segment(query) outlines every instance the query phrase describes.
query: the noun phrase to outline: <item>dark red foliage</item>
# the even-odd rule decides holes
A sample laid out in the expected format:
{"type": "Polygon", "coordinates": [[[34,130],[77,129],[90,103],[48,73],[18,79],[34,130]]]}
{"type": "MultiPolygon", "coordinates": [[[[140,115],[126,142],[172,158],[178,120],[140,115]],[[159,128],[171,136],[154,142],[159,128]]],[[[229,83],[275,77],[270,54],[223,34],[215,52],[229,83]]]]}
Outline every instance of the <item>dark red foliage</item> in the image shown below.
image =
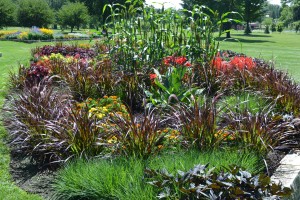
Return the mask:
{"type": "Polygon", "coordinates": [[[28,76],[34,76],[42,78],[49,75],[49,70],[50,72],[49,68],[42,65],[41,65],[34,63],[33,63],[29,69],[28,74],[28,76]]]}
{"type": "Polygon", "coordinates": [[[96,56],[96,52],[92,49],[81,48],[74,46],[58,46],[60,45],[55,46],[45,45],[47,46],[39,47],[38,47],[32,51],[32,55],[33,55],[36,57],[44,56],[48,56],[52,53],[58,54],[59,53],[63,55],[64,56],[73,56],[77,58],[93,58],[96,56]]]}

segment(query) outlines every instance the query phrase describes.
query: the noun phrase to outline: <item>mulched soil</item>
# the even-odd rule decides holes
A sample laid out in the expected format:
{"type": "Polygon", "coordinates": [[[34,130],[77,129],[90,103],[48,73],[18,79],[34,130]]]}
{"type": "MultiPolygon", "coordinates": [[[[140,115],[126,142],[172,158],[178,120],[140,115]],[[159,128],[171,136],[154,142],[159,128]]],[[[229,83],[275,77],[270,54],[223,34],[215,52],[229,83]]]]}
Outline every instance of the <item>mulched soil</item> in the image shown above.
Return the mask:
{"type": "Polygon", "coordinates": [[[10,172],[15,183],[21,188],[29,193],[37,194],[41,196],[45,199],[50,199],[51,195],[53,194],[53,190],[51,186],[51,185],[57,174],[57,169],[58,168],[54,169],[47,167],[41,167],[35,164],[28,158],[15,155],[12,154],[11,157],[10,168],[10,172]]]}

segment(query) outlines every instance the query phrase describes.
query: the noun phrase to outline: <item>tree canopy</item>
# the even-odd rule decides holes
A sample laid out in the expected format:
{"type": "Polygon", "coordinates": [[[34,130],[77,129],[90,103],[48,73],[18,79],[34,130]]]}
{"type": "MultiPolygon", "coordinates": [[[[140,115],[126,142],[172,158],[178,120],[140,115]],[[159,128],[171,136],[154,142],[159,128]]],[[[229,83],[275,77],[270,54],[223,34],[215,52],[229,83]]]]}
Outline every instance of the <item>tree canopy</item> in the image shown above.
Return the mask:
{"type": "Polygon", "coordinates": [[[14,20],[14,18],[15,4],[10,0],[0,0],[0,28],[11,25],[14,20]]]}
{"type": "MultiPolygon", "coordinates": [[[[215,11],[218,11],[220,15],[224,14],[228,12],[237,11],[237,7],[238,8],[235,0],[212,0],[183,0],[182,6],[183,8],[188,10],[192,10],[194,5],[204,5],[215,11]]],[[[231,22],[227,22],[223,24],[223,29],[226,30],[227,30],[227,36],[229,39],[230,35],[230,31],[229,31],[231,27],[231,22]]]]}
{"type": "Polygon", "coordinates": [[[56,11],[58,10],[69,1],[65,0],[46,0],[48,4],[52,9],[56,11]]]}
{"type": "Polygon", "coordinates": [[[89,22],[89,18],[88,9],[83,3],[77,2],[75,3],[67,3],[67,4],[62,6],[62,7],[58,12],[58,24],[59,24],[63,27],[70,26],[71,30],[72,33],[75,26],[78,30],[80,26],[89,22]]]}
{"type": "Polygon", "coordinates": [[[21,0],[23,1],[19,1],[19,4],[17,10],[17,19],[20,25],[23,26],[28,27],[35,26],[42,27],[46,27],[54,21],[54,14],[45,0],[21,0]]]}
{"type": "Polygon", "coordinates": [[[240,13],[243,17],[243,19],[246,23],[245,34],[249,34],[252,32],[250,26],[250,22],[252,22],[264,15],[264,11],[263,9],[266,2],[267,4],[267,0],[237,0],[241,2],[239,3],[240,7],[239,11],[240,13]]]}
{"type": "MultiPolygon", "coordinates": [[[[246,23],[248,28],[246,29],[246,33],[250,33],[251,31],[249,24],[252,21],[254,21],[263,15],[263,11],[264,5],[267,1],[268,0],[183,0],[183,5],[182,3],[183,8],[191,10],[193,6],[197,4],[200,5],[204,5],[214,10],[216,10],[221,14],[223,14],[229,12],[234,11],[238,12],[246,23]]],[[[225,23],[225,30],[226,29],[230,28],[231,24],[229,23],[225,23]]]]}
{"type": "Polygon", "coordinates": [[[137,2],[143,2],[146,0],[131,0],[133,1],[127,0],[70,0],[70,2],[79,2],[84,3],[87,7],[92,20],[92,24],[97,27],[98,27],[99,24],[103,24],[103,23],[105,20],[110,14],[109,10],[107,8],[106,12],[102,13],[103,9],[106,4],[114,4],[118,3],[124,5],[125,5],[126,2],[132,2],[130,3],[137,2]]]}

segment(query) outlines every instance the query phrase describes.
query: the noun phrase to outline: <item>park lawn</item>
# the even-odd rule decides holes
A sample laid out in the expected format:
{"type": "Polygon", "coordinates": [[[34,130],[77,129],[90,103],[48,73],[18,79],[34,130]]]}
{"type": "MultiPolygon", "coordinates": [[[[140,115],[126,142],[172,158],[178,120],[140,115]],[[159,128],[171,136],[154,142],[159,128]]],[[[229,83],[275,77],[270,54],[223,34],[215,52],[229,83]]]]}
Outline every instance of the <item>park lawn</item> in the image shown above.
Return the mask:
{"type": "Polygon", "coordinates": [[[262,32],[255,32],[248,36],[244,35],[242,31],[232,31],[231,36],[233,38],[227,39],[222,37],[220,41],[220,49],[225,50],[231,50],[237,52],[246,54],[248,56],[265,59],[263,60],[274,62],[276,68],[284,70],[288,72],[292,77],[295,81],[300,81],[300,65],[299,61],[300,53],[300,35],[293,32],[289,32],[265,34],[262,32]]]}
{"type": "MultiPolygon", "coordinates": [[[[0,57],[0,107],[2,107],[7,93],[7,85],[6,85],[9,75],[10,70],[15,71],[19,63],[23,63],[25,64],[29,62],[30,54],[30,49],[36,46],[38,44],[29,44],[13,42],[5,41],[0,41],[0,52],[2,53],[2,57],[0,57]]],[[[0,152],[1,156],[0,163],[0,199],[10,200],[21,199],[33,199],[31,200],[42,199],[35,195],[30,195],[20,189],[16,186],[14,184],[9,173],[9,163],[10,161],[9,150],[5,144],[2,139],[5,138],[6,132],[3,126],[1,124],[0,129],[0,152]]]]}
{"type": "MultiPolygon", "coordinates": [[[[2,53],[2,57],[0,57],[0,107],[2,108],[6,96],[8,91],[7,82],[9,75],[10,71],[17,71],[19,64],[23,64],[28,67],[29,63],[31,54],[31,49],[37,46],[53,44],[54,43],[48,43],[42,42],[29,44],[25,43],[8,41],[0,41],[0,52],[2,53]]],[[[9,150],[3,141],[6,135],[6,132],[3,126],[0,123],[0,200],[11,200],[20,199],[24,200],[29,199],[31,200],[42,199],[36,195],[30,195],[20,189],[16,186],[14,184],[9,173],[9,165],[10,159],[9,154],[9,150]]],[[[83,40],[79,42],[84,42],[83,40]]]]}
{"type": "MultiPolygon", "coordinates": [[[[37,46],[48,45],[55,43],[43,42],[29,44],[20,42],[6,41],[0,41],[0,53],[2,53],[2,57],[0,57],[0,108],[2,108],[4,102],[8,91],[7,82],[9,75],[10,71],[17,71],[19,64],[29,65],[31,54],[31,49],[37,46]]],[[[20,199],[24,200],[29,199],[31,200],[42,199],[36,195],[30,195],[20,189],[16,186],[14,184],[9,173],[9,165],[10,159],[9,154],[9,150],[3,141],[6,135],[6,132],[3,126],[0,123],[0,199],[7,200],[11,200],[20,199]]],[[[76,43],[86,43],[89,41],[76,41],[76,43]]]]}

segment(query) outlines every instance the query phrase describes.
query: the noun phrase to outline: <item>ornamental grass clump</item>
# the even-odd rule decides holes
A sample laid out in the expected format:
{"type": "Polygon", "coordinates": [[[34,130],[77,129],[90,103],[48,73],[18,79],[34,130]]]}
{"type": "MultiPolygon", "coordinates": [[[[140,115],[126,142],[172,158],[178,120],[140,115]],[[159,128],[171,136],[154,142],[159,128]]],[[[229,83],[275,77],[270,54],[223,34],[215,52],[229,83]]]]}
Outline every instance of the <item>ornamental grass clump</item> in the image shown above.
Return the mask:
{"type": "Polygon", "coordinates": [[[254,70],[249,76],[253,77],[254,81],[251,82],[257,90],[261,90],[267,95],[272,97],[277,100],[277,106],[278,110],[285,113],[297,115],[300,113],[299,107],[300,99],[299,91],[300,91],[299,85],[284,72],[279,70],[274,69],[274,67],[262,63],[262,66],[254,70]]]}
{"type": "Polygon", "coordinates": [[[131,113],[127,116],[120,115],[116,114],[114,118],[111,118],[109,122],[115,125],[111,129],[111,134],[116,138],[117,142],[117,151],[122,154],[126,156],[132,156],[145,159],[158,153],[162,146],[165,139],[166,133],[161,130],[164,120],[159,117],[156,113],[157,109],[149,109],[144,111],[146,112],[139,116],[135,116],[131,113]]]}
{"type": "Polygon", "coordinates": [[[272,113],[274,110],[272,106],[267,106],[262,109],[254,113],[247,109],[237,109],[239,108],[230,109],[225,113],[221,117],[223,123],[226,124],[226,129],[231,133],[234,138],[234,142],[239,145],[252,149],[264,154],[271,150],[278,145],[278,141],[280,137],[283,133],[279,127],[282,120],[281,116],[272,113]]]}
{"type": "Polygon", "coordinates": [[[188,146],[194,147],[200,150],[209,149],[209,148],[213,149],[218,147],[224,138],[223,139],[223,135],[215,134],[218,132],[217,121],[217,115],[218,111],[216,107],[216,103],[217,97],[213,99],[206,99],[202,102],[199,101],[199,99],[195,100],[191,100],[191,105],[181,104],[176,105],[172,108],[173,112],[173,116],[179,123],[179,128],[183,138],[183,141],[187,143],[188,146]]]}
{"type": "Polygon", "coordinates": [[[11,133],[11,144],[14,148],[14,150],[22,155],[30,156],[37,162],[41,164],[60,160],[64,158],[69,154],[66,150],[68,146],[66,142],[66,134],[63,132],[55,132],[50,128],[48,126],[50,122],[60,123],[64,120],[69,117],[69,109],[71,109],[73,101],[71,96],[67,90],[61,91],[57,91],[51,84],[51,78],[45,78],[37,85],[30,87],[24,89],[21,94],[12,95],[12,99],[10,105],[4,110],[9,114],[7,119],[5,119],[5,125],[11,133]]]}

